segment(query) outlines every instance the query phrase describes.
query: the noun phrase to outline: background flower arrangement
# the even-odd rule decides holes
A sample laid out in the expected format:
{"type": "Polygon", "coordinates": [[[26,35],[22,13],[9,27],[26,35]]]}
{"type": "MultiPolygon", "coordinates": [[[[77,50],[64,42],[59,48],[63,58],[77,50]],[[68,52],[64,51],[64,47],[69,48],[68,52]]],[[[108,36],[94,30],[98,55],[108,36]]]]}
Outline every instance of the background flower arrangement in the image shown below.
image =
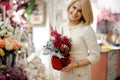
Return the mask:
{"type": "Polygon", "coordinates": [[[112,13],[110,9],[102,8],[100,8],[99,11],[99,13],[97,17],[97,23],[100,23],[102,21],[106,21],[113,22],[113,23],[118,21],[118,17],[113,13],[112,13]]]}
{"type": "Polygon", "coordinates": [[[18,27],[15,28],[8,24],[7,25],[3,23],[0,27],[0,37],[3,38],[10,38],[16,40],[20,42],[20,41],[25,39],[26,35],[24,34],[26,33],[25,30],[22,30],[18,27]]]}
{"type": "Polygon", "coordinates": [[[23,32],[18,29],[19,28],[14,28],[9,25],[1,25],[0,28],[0,56],[2,64],[3,64],[7,66],[13,66],[15,61],[15,57],[17,52],[20,48],[22,46],[21,41],[22,40],[23,40],[25,36],[23,36],[23,32]],[[10,65],[6,64],[8,63],[12,63],[10,65]]]}
{"type": "MultiPolygon", "coordinates": [[[[27,43],[28,37],[28,33],[23,29],[19,27],[13,27],[10,25],[8,24],[4,24],[4,23],[0,25],[0,66],[3,65],[7,68],[1,69],[0,70],[0,80],[28,80],[26,72],[24,71],[25,70],[19,67],[16,67],[16,57],[18,54],[22,54],[27,55],[28,46],[25,45],[26,41],[27,43]]],[[[18,62],[17,64],[19,64],[18,62]]]]}
{"type": "Polygon", "coordinates": [[[16,67],[9,67],[11,68],[7,67],[2,67],[4,68],[0,68],[0,80],[28,80],[28,78],[26,74],[26,70],[25,72],[22,68],[16,67]]]}
{"type": "MultiPolygon", "coordinates": [[[[17,67],[17,70],[15,66],[16,66],[22,62],[21,60],[24,60],[22,59],[23,55],[27,56],[34,51],[34,48],[32,42],[32,38],[31,34],[28,30],[30,26],[27,25],[29,20],[28,19],[26,15],[25,17],[25,13],[27,13],[23,11],[25,10],[27,6],[25,5],[28,5],[29,6],[29,3],[27,1],[24,5],[20,3],[22,2],[21,1],[15,1],[16,3],[13,2],[13,1],[9,3],[12,5],[10,5],[10,9],[6,10],[2,10],[2,15],[6,15],[5,19],[0,20],[0,47],[1,45],[0,50],[0,61],[1,65],[0,66],[3,65],[9,68],[6,69],[8,70],[12,69],[11,70],[10,72],[14,71],[14,70],[19,72],[15,74],[20,77],[15,79],[11,78],[10,80],[13,79],[11,80],[26,80],[28,79],[24,79],[21,77],[23,76],[19,76],[20,74],[19,73],[21,68],[19,67],[17,67]],[[18,63],[16,59],[17,57],[18,55],[20,58],[18,63]],[[19,79],[21,78],[23,79],[19,79]],[[5,11],[7,12],[4,12],[5,11]]],[[[32,7],[28,7],[30,8],[27,11],[28,14],[30,14],[32,9],[31,8],[33,8],[33,4],[32,7]],[[30,12],[29,10],[30,9],[30,12]]],[[[30,0],[30,5],[31,5],[31,1],[32,2],[35,0],[30,0]]],[[[9,75],[12,76],[16,76],[14,75],[9,75]]],[[[5,78],[8,76],[4,76],[5,78]]],[[[23,0],[22,3],[23,1],[24,2],[23,0]]]]}
{"type": "Polygon", "coordinates": [[[48,54],[52,55],[51,61],[52,65],[53,68],[57,70],[61,70],[63,67],[67,66],[70,62],[70,57],[69,53],[71,49],[71,39],[70,39],[66,36],[62,36],[64,35],[60,34],[55,30],[53,30],[52,26],[51,28],[50,39],[48,41],[46,47],[45,45],[43,50],[45,55],[50,55],[48,54]]]}
{"type": "Polygon", "coordinates": [[[32,54],[29,58],[34,56],[35,57],[30,60],[31,61],[25,62],[27,63],[22,65],[22,66],[25,70],[28,76],[28,79],[31,80],[50,80],[48,74],[48,73],[45,66],[42,62],[40,58],[39,59],[39,55],[32,54]],[[32,71],[32,72],[31,73],[31,71],[32,71]]]}

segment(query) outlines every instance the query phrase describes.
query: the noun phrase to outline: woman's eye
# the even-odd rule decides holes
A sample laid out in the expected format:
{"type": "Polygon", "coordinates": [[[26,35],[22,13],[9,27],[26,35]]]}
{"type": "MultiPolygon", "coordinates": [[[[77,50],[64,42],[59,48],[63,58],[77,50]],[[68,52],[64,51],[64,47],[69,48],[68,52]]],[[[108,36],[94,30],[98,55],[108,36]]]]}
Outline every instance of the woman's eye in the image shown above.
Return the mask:
{"type": "Polygon", "coordinates": [[[73,9],[76,9],[75,5],[74,7],[73,5],[73,9]]]}
{"type": "Polygon", "coordinates": [[[82,11],[83,10],[79,10],[80,14],[82,11]]]}

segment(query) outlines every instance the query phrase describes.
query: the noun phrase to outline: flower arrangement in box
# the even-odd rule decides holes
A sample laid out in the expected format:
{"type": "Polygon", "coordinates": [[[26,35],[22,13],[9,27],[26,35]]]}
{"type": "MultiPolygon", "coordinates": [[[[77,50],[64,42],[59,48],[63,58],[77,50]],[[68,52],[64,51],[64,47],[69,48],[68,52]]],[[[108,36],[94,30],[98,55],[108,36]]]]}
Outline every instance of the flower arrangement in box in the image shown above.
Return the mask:
{"type": "Polygon", "coordinates": [[[52,55],[51,60],[52,67],[57,70],[61,70],[63,67],[67,66],[70,62],[70,54],[69,53],[71,49],[71,39],[70,39],[66,36],[62,36],[64,35],[60,34],[55,30],[53,30],[52,26],[51,28],[50,39],[48,41],[46,46],[44,46],[44,54],[48,55],[48,54],[52,55]]]}

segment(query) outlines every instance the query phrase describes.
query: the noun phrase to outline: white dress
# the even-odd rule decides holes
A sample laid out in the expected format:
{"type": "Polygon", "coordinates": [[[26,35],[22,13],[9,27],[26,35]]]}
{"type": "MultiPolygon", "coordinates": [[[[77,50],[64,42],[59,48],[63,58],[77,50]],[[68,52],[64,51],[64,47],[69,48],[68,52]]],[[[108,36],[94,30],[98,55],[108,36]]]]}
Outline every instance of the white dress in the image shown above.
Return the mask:
{"type": "MultiPolygon", "coordinates": [[[[69,24],[67,23],[63,25],[62,24],[63,30],[63,34],[71,38],[72,40],[72,49],[70,53],[71,61],[71,62],[75,63],[74,62],[85,59],[88,59],[91,63],[92,64],[96,63],[100,58],[100,50],[98,46],[96,36],[92,28],[93,27],[88,26],[84,27],[81,26],[81,24],[79,24],[71,28],[67,25],[69,24]],[[88,53],[89,51],[89,55],[88,53]]],[[[60,80],[91,80],[91,72],[90,65],[87,65],[87,66],[76,68],[75,68],[72,70],[68,72],[60,72],[60,80]]]]}

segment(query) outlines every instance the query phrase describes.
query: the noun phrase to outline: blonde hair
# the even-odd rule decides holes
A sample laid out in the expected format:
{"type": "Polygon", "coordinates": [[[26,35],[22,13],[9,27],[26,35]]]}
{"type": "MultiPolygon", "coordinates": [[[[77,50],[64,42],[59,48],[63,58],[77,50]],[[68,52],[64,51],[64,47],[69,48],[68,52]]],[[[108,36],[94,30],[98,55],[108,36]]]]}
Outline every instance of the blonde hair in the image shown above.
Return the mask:
{"type": "Polygon", "coordinates": [[[82,20],[84,26],[89,25],[93,23],[93,14],[91,4],[89,0],[73,0],[68,4],[67,11],[68,11],[72,5],[78,1],[82,2],[81,3],[82,8],[82,12],[83,18],[79,20],[81,21],[82,20]]]}

